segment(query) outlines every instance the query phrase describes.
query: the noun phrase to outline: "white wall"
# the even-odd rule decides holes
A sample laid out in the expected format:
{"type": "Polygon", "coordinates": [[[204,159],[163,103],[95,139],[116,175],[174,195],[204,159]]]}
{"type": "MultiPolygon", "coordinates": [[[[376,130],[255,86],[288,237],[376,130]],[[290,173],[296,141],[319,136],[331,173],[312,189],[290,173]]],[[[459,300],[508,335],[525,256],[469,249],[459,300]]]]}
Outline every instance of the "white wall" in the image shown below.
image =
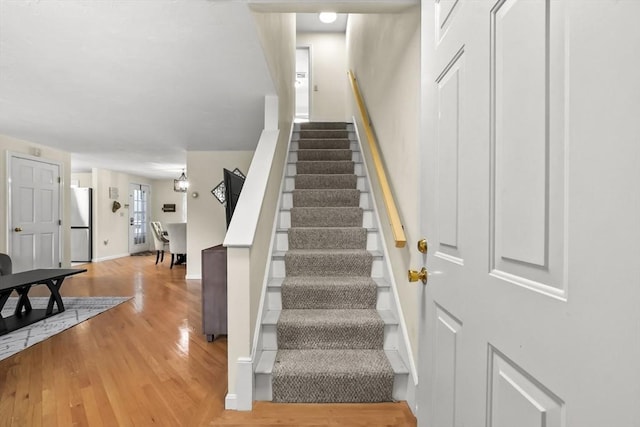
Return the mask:
{"type": "Polygon", "coordinates": [[[81,172],[83,173],[76,172],[72,172],[71,175],[71,181],[77,181],[78,185],[76,186],[83,188],[87,188],[91,187],[92,183],[92,176],[93,176],[91,172],[81,172]]]}
{"type": "Polygon", "coordinates": [[[68,208],[70,201],[70,192],[69,187],[71,178],[70,175],[71,166],[70,153],[54,149],[41,145],[7,136],[0,135],[0,153],[2,153],[2,159],[0,162],[0,181],[3,183],[0,186],[0,198],[3,202],[4,208],[0,210],[0,252],[4,253],[8,252],[8,238],[7,231],[9,228],[7,213],[8,200],[6,175],[7,157],[10,152],[25,154],[33,154],[38,150],[41,159],[62,163],[62,183],[61,187],[62,203],[62,219],[63,225],[60,238],[63,243],[61,255],[61,259],[63,266],[68,267],[70,258],[70,228],[63,224],[69,224],[70,220],[70,211],[68,208]]]}
{"type": "Polygon", "coordinates": [[[344,33],[297,33],[297,46],[310,46],[311,62],[310,84],[312,88],[311,93],[311,113],[310,120],[315,121],[345,121],[351,119],[347,113],[348,91],[346,44],[346,38],[344,33]]]}
{"type": "MultiPolygon", "coordinates": [[[[177,192],[173,190],[174,186],[174,179],[158,179],[152,181],[151,196],[151,221],[160,221],[163,225],[173,222],[187,222],[187,199],[188,193],[177,192]],[[176,212],[163,212],[162,208],[164,204],[176,204],[176,212]]],[[[187,177],[191,180],[191,175],[187,177]]]]}
{"type": "Polygon", "coordinates": [[[246,175],[253,156],[253,151],[189,151],[187,155],[187,173],[190,184],[187,196],[187,279],[201,279],[201,250],[216,245],[222,244],[226,231],[226,215],[225,206],[219,203],[210,191],[223,180],[223,168],[230,170],[237,168],[246,175]],[[193,192],[199,193],[197,199],[192,196],[193,192]]]}
{"type": "MultiPolygon", "coordinates": [[[[415,246],[420,237],[419,216],[419,166],[420,56],[420,8],[416,6],[402,13],[386,14],[360,14],[350,15],[347,31],[347,52],[349,68],[354,71],[367,107],[380,147],[381,154],[407,238],[406,248],[396,249],[384,206],[379,206],[382,225],[404,316],[414,357],[417,357],[418,329],[417,285],[408,283],[406,273],[409,268],[421,268],[422,259],[415,246]]],[[[376,199],[382,204],[382,196],[376,189],[376,177],[372,176],[376,199]]]]}
{"type": "MultiPolygon", "coordinates": [[[[151,179],[119,172],[101,169],[92,169],[93,205],[94,209],[93,252],[94,260],[99,261],[111,259],[129,255],[128,239],[129,225],[129,214],[127,205],[129,204],[129,183],[152,185],[151,179]],[[118,189],[118,196],[117,200],[122,206],[116,213],[112,212],[112,205],[114,200],[109,197],[109,187],[114,187],[118,189]]],[[[152,245],[152,238],[149,234],[150,248],[152,245]]]]}

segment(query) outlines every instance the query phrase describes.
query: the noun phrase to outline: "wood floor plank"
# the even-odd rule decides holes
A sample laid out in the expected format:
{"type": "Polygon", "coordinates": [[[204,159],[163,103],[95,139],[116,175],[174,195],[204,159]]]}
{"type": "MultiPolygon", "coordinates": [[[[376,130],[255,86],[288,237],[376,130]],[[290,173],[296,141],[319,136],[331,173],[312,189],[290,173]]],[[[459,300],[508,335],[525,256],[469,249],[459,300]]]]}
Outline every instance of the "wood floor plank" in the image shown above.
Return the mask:
{"type": "MultiPolygon", "coordinates": [[[[132,296],[131,300],[0,362],[0,427],[37,426],[196,426],[416,426],[416,421],[405,403],[320,405],[278,404],[257,401],[252,412],[224,411],[224,401],[227,390],[227,342],[224,336],[209,344],[201,331],[200,280],[184,280],[185,266],[170,268],[167,263],[155,265],[155,256],[133,256],[98,263],[86,264],[87,272],[65,280],[61,290],[62,296],[132,296]]],[[[33,296],[47,296],[47,290],[34,288],[33,296]]]]}

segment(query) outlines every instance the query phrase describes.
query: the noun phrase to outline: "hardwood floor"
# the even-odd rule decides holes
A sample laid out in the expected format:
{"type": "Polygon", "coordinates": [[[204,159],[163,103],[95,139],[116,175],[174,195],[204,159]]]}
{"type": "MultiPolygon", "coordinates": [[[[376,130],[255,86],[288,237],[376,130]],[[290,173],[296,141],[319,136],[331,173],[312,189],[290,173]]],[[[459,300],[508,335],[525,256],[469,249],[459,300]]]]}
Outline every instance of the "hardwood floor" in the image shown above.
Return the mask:
{"type": "MultiPolygon", "coordinates": [[[[224,400],[227,388],[227,344],[225,336],[209,344],[201,332],[200,280],[184,280],[185,266],[178,266],[170,270],[168,263],[154,265],[155,256],[135,256],[85,265],[89,272],[66,279],[62,289],[62,296],[134,296],[131,300],[0,362],[0,426],[288,426],[416,426],[416,421],[406,403],[320,405],[282,404],[256,401],[253,412],[224,411],[224,400]]],[[[46,295],[46,290],[34,290],[33,295],[46,295]]]]}

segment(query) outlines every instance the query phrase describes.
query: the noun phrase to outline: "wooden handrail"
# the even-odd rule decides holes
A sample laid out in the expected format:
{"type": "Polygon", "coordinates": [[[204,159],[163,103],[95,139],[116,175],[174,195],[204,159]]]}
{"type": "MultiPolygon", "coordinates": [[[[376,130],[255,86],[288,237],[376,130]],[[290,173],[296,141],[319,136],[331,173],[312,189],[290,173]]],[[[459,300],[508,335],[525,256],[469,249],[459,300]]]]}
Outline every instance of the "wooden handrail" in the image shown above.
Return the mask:
{"type": "Polygon", "coordinates": [[[383,163],[378,149],[378,145],[375,136],[371,127],[369,116],[357,82],[353,71],[349,71],[348,73],[355,98],[359,108],[362,120],[369,145],[375,169],[381,188],[384,202],[389,219],[396,247],[401,248],[406,245],[406,237],[404,231],[389,183],[385,172],[383,163]]]}

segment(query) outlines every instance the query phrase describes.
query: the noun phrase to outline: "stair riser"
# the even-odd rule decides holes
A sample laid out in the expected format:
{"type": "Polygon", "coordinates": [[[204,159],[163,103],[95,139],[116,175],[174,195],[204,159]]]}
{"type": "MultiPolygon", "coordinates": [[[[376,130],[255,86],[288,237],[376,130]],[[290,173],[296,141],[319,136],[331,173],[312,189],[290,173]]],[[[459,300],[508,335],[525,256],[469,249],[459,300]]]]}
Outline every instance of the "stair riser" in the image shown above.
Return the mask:
{"type": "MultiPolygon", "coordinates": [[[[278,350],[278,341],[277,326],[274,324],[262,324],[262,331],[263,335],[262,340],[262,350],[278,350]]],[[[384,335],[382,345],[383,350],[398,350],[398,324],[393,324],[391,325],[384,325],[384,335]]]]}
{"type": "Polygon", "coordinates": [[[292,139],[290,146],[290,151],[296,151],[300,149],[350,149],[355,152],[359,151],[359,147],[357,141],[353,139],[340,139],[336,140],[320,139],[319,140],[305,139],[301,140],[297,139],[292,139]]]}
{"type": "Polygon", "coordinates": [[[359,190],[347,189],[330,189],[326,190],[295,190],[292,194],[293,207],[358,207],[360,203],[360,194],[359,190]]]}
{"type": "MultiPolygon", "coordinates": [[[[272,259],[271,265],[272,277],[277,278],[283,278],[287,276],[286,272],[284,259],[272,259]]],[[[371,274],[362,274],[359,276],[370,277],[384,277],[385,269],[384,264],[382,259],[375,259],[374,257],[371,267],[371,274]]],[[[344,277],[347,276],[351,276],[354,274],[347,274],[343,275],[337,274],[333,274],[331,275],[344,277]]],[[[302,275],[313,275],[311,274],[299,274],[302,275]]]]}
{"type": "Polygon", "coordinates": [[[303,149],[296,151],[290,151],[288,159],[288,163],[294,163],[298,161],[353,161],[358,163],[362,162],[360,153],[349,150],[329,150],[325,149],[321,150],[313,150],[303,149]]]}
{"type": "MultiPolygon", "coordinates": [[[[370,251],[379,251],[380,245],[378,231],[370,231],[366,233],[366,241],[364,247],[360,246],[361,242],[359,241],[350,248],[365,248],[370,251]]],[[[290,249],[288,235],[287,231],[277,231],[275,238],[275,252],[284,252],[290,249]]],[[[342,247],[337,244],[332,246],[324,242],[324,240],[315,247],[316,248],[342,247]]],[[[327,235],[326,239],[335,239],[334,235],[327,235]]],[[[304,247],[291,247],[291,249],[301,249],[304,247]]],[[[342,246],[345,248],[348,246],[342,246]]]]}
{"type": "Polygon", "coordinates": [[[372,257],[362,256],[356,256],[347,258],[337,255],[331,254],[319,257],[291,256],[288,252],[285,258],[285,270],[286,276],[334,276],[343,277],[348,276],[367,277],[371,277],[372,265],[373,261],[372,257]]]}
{"type": "Polygon", "coordinates": [[[353,161],[300,161],[295,164],[297,173],[302,174],[353,174],[355,171],[355,165],[353,161]]]}
{"type": "Polygon", "coordinates": [[[367,211],[358,208],[336,209],[328,209],[322,210],[310,208],[294,208],[290,211],[290,226],[297,227],[344,227],[365,226],[364,218],[367,211]]]}
{"type": "Polygon", "coordinates": [[[376,309],[377,288],[353,286],[352,289],[345,287],[330,286],[326,288],[302,289],[299,287],[281,289],[280,296],[282,306],[287,309],[376,309]]]}
{"type": "MultiPolygon", "coordinates": [[[[280,287],[268,287],[267,294],[267,301],[266,305],[268,310],[282,310],[283,307],[282,302],[282,295],[280,287]]],[[[391,310],[391,292],[389,287],[384,288],[378,287],[377,292],[375,308],[378,310],[391,310]]],[[[330,308],[344,308],[336,306],[334,307],[327,307],[330,308]]],[[[321,308],[319,307],[310,307],[313,308],[321,308]]],[[[370,307],[362,307],[366,309],[370,307]]]]}
{"type": "Polygon", "coordinates": [[[346,149],[305,149],[290,153],[290,162],[295,156],[297,162],[298,160],[305,161],[328,161],[349,160],[353,160],[354,153],[350,150],[346,149]]]}
{"type": "Polygon", "coordinates": [[[391,401],[393,393],[393,374],[385,383],[385,387],[371,388],[368,384],[376,380],[365,376],[350,378],[346,377],[329,379],[313,378],[307,381],[296,379],[284,379],[272,378],[272,389],[282,391],[277,398],[274,393],[274,402],[307,403],[367,403],[391,401]],[[299,394],[296,390],[308,390],[307,394],[299,394]],[[286,392],[293,389],[293,392],[286,392]]]}
{"type": "Polygon", "coordinates": [[[278,349],[379,349],[383,348],[384,342],[384,331],[385,327],[382,324],[378,326],[369,325],[337,326],[310,325],[297,327],[290,325],[277,325],[278,337],[277,341],[278,349]]]}
{"type": "Polygon", "coordinates": [[[295,130],[292,134],[291,141],[320,140],[329,140],[344,139],[352,141],[357,141],[357,136],[355,130],[352,128],[346,130],[329,130],[328,132],[322,131],[309,131],[295,130]]]}
{"type": "Polygon", "coordinates": [[[292,191],[295,189],[357,189],[362,191],[364,188],[358,188],[359,180],[357,176],[353,174],[346,174],[342,175],[337,174],[333,175],[298,175],[289,181],[288,178],[285,182],[285,187],[284,191],[292,191]]]}
{"type": "Polygon", "coordinates": [[[317,139],[326,138],[330,139],[349,138],[349,131],[345,130],[299,130],[299,139],[317,139]]]}
{"type": "MultiPolygon", "coordinates": [[[[340,226],[361,226],[367,228],[374,228],[374,222],[373,211],[364,211],[361,218],[354,217],[353,223],[345,223],[340,226]]],[[[304,227],[311,227],[334,226],[338,223],[336,218],[329,216],[325,218],[319,218],[315,221],[300,222],[296,223],[294,220],[293,226],[304,227]]],[[[291,211],[287,210],[280,210],[277,228],[287,229],[292,227],[292,218],[291,211]]]]}
{"type": "Polygon", "coordinates": [[[343,130],[347,128],[349,124],[345,122],[308,122],[306,123],[300,123],[298,128],[295,130],[309,130],[330,129],[339,129],[343,130]]]}
{"type": "Polygon", "coordinates": [[[281,206],[282,209],[290,209],[294,207],[360,207],[364,209],[371,209],[372,205],[370,193],[361,191],[360,196],[357,200],[350,200],[347,202],[340,203],[340,201],[328,201],[324,203],[319,200],[315,201],[313,205],[311,202],[299,202],[303,204],[294,204],[294,193],[290,192],[283,192],[281,206]]]}
{"type": "Polygon", "coordinates": [[[301,229],[291,229],[288,236],[288,249],[366,249],[367,241],[367,233],[364,228],[354,228],[353,230],[347,229],[335,229],[329,228],[323,229],[319,228],[301,229]]]}
{"type": "MultiPolygon", "coordinates": [[[[255,376],[255,390],[256,394],[255,400],[262,401],[272,401],[273,397],[272,390],[272,374],[259,374],[258,372],[255,376]]],[[[395,373],[394,377],[392,397],[394,401],[402,401],[407,399],[406,391],[407,389],[409,378],[409,374],[405,373],[395,373]]]]}
{"type": "MultiPolygon", "coordinates": [[[[362,163],[355,163],[353,169],[354,170],[345,169],[345,172],[335,172],[338,173],[345,174],[349,174],[353,173],[359,177],[364,177],[365,176],[363,167],[362,163]]],[[[286,177],[295,177],[297,174],[297,163],[288,163],[287,168],[286,177]]],[[[324,173],[323,171],[317,172],[313,172],[308,170],[304,170],[299,173],[313,174],[324,173]]]]}

